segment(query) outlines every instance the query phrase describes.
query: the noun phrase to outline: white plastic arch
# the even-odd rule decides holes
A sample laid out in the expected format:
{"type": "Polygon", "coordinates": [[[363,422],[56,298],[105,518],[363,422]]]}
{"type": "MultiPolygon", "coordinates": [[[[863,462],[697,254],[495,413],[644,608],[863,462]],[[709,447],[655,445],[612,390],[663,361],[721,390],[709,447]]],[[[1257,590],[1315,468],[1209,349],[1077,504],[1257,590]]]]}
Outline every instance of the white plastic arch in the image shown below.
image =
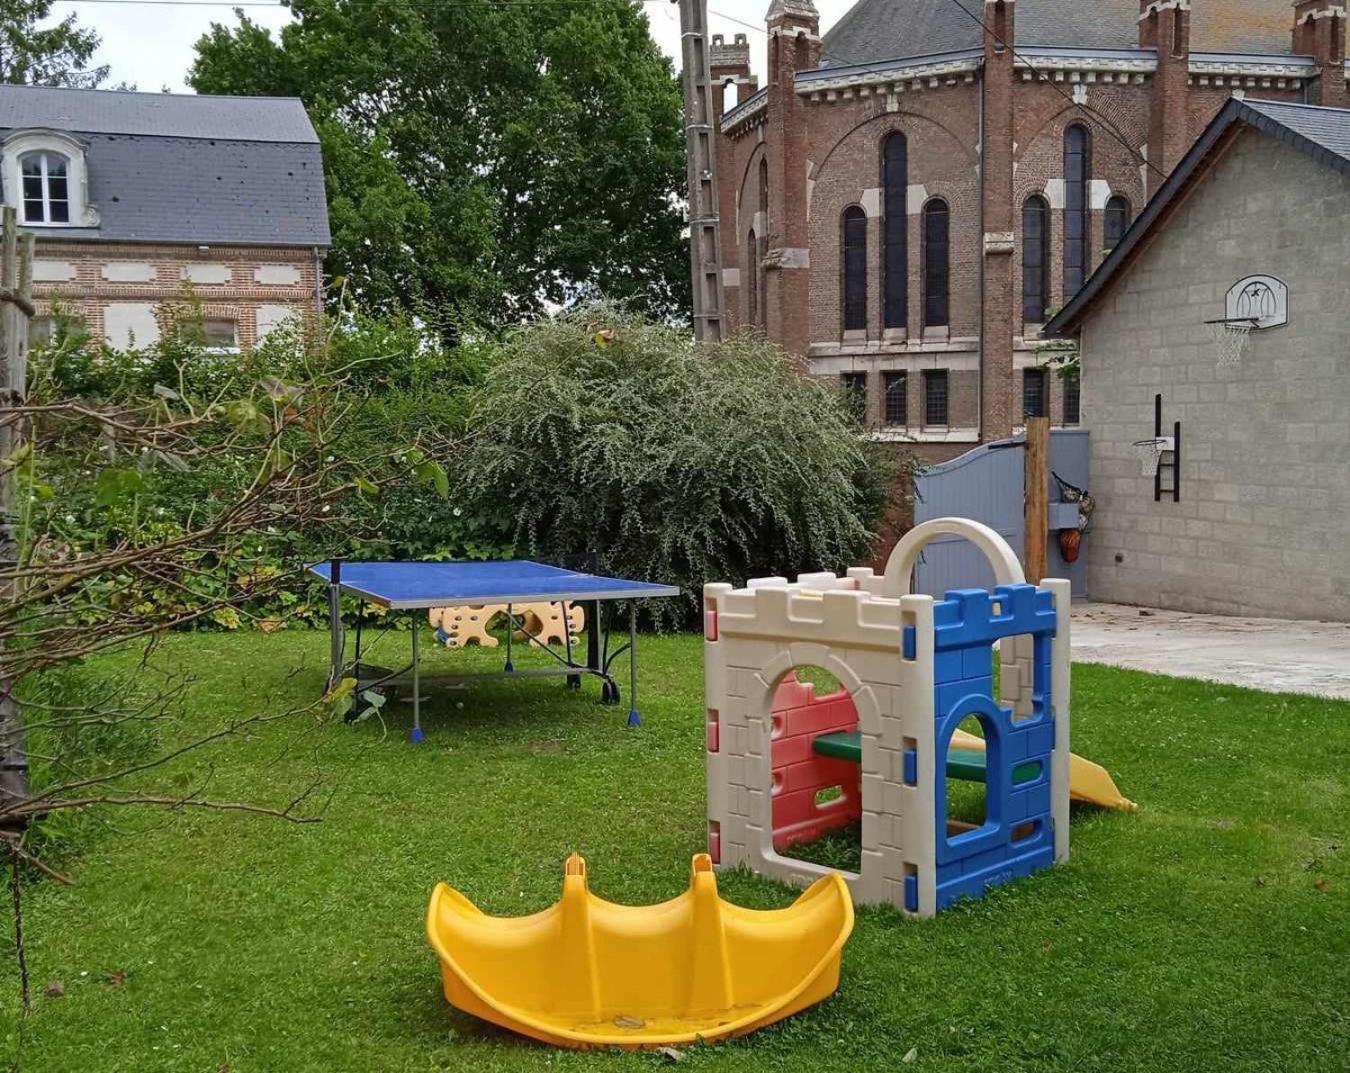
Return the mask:
{"type": "Polygon", "coordinates": [[[982,551],[993,569],[997,585],[1025,584],[1025,575],[1022,565],[1011,547],[997,531],[981,523],[959,517],[947,517],[921,523],[903,536],[890,555],[885,569],[883,595],[895,598],[910,594],[914,568],[923,549],[938,537],[951,535],[963,537],[982,551]]]}

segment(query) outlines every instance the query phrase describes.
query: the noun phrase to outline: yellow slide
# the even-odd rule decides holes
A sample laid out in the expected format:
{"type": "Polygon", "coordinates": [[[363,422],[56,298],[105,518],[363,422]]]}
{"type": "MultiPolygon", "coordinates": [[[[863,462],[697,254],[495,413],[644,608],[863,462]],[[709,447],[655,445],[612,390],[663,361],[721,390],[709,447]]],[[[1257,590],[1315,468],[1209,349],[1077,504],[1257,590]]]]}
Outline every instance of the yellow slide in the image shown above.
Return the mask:
{"type": "Polygon", "coordinates": [[[458,892],[440,883],[432,894],[427,917],[428,936],[441,961],[445,996],[452,1005],[486,1020],[550,1044],[571,1047],[647,1047],[715,1040],[744,1034],[794,1014],[824,999],[838,987],[842,948],[853,927],[853,907],[846,884],[837,873],[818,880],[787,909],[755,912],[721,900],[709,856],[694,856],[689,891],[663,904],[640,907],[622,906],[595,897],[587,889],[585,860],[575,853],[566,861],[562,897],[555,906],[528,917],[489,917],[458,892]]]}
{"type": "MultiPolygon", "coordinates": [[[[1106,808],[1134,812],[1139,806],[1121,794],[1110,774],[1101,766],[1075,754],[1070,755],[1070,799],[1106,808]]],[[[959,748],[982,751],[986,747],[983,739],[957,729],[953,735],[952,745],[959,748]]]]}

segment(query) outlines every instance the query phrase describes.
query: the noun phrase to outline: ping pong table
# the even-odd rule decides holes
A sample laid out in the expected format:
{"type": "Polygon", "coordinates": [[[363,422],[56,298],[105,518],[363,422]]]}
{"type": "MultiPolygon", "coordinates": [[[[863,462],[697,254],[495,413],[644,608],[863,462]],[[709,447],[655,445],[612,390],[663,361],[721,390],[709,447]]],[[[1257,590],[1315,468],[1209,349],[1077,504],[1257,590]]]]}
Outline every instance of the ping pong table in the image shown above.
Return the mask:
{"type": "Polygon", "coordinates": [[[355,677],[358,690],[411,687],[413,713],[412,742],[423,740],[420,711],[422,685],[463,685],[483,678],[566,676],[570,687],[579,688],[583,674],[602,679],[602,702],[619,703],[620,689],[610,670],[615,660],[626,651],[629,657],[629,726],[638,726],[637,691],[636,612],[637,600],[678,596],[681,590],[675,586],[599,576],[526,560],[475,562],[394,561],[362,562],[334,560],[313,564],[308,570],[328,584],[330,632],[330,690],[345,678],[355,677]],[[471,674],[421,675],[419,641],[424,611],[432,608],[481,605],[500,604],[507,606],[506,657],[502,671],[471,674]],[[345,591],[362,602],[393,611],[412,611],[411,663],[397,671],[362,663],[362,612],[357,617],[354,660],[347,663],[345,633],[340,610],[340,597],[345,591]],[[524,623],[513,614],[513,605],[540,602],[558,603],[581,602],[588,608],[587,646],[584,662],[574,656],[567,613],[562,615],[564,638],[563,652],[526,634],[526,646],[533,644],[553,656],[556,666],[516,668],[513,661],[512,634],[524,623]],[[604,626],[601,603],[628,601],[628,643],[609,653],[609,632],[604,626]]]}

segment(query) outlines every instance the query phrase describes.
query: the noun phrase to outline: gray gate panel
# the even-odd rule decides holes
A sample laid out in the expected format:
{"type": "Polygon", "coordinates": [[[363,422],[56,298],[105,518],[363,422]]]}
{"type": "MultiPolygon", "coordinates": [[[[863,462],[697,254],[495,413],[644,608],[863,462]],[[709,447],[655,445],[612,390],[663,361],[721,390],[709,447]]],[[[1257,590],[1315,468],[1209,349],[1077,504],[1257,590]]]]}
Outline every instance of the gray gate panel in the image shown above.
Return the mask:
{"type": "MultiPolygon", "coordinates": [[[[915,523],[956,515],[978,521],[1000,533],[1020,558],[1024,558],[1025,532],[1024,482],[1025,440],[1021,436],[980,446],[950,462],[928,467],[916,477],[915,523]]],[[[916,569],[916,591],[939,597],[952,588],[993,587],[993,572],[981,552],[960,537],[943,537],[931,543],[922,556],[916,569]]],[[[1051,432],[1051,470],[1079,488],[1088,488],[1088,432],[1077,429],[1056,429],[1051,432]]],[[[1085,595],[1087,539],[1077,564],[1066,564],[1060,556],[1057,533],[1051,532],[1047,554],[1047,576],[1069,578],[1076,598],[1085,595]]],[[[1050,478],[1050,503],[1060,502],[1058,486],[1050,478]]]]}

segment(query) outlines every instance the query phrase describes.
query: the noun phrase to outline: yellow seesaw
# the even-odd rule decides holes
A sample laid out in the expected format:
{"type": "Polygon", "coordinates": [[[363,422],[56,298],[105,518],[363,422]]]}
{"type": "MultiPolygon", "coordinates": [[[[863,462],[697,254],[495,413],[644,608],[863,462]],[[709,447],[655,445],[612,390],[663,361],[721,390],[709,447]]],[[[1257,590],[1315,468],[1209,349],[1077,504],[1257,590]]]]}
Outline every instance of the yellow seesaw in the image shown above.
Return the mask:
{"type": "Polygon", "coordinates": [[[599,898],[588,891],[585,860],[575,853],[566,861],[561,901],[540,913],[515,919],[485,915],[462,894],[440,883],[434,890],[427,912],[427,934],[440,960],[445,996],[453,1006],[493,1023],[550,1044],[576,1048],[605,1047],[637,1048],[718,1040],[748,1033],[814,1005],[837,990],[842,949],[854,925],[853,905],[846,885],[837,873],[818,880],[787,909],[765,911],[745,909],[720,899],[710,857],[702,853],[692,859],[689,890],[674,899],[654,906],[622,906],[599,898]]]}

